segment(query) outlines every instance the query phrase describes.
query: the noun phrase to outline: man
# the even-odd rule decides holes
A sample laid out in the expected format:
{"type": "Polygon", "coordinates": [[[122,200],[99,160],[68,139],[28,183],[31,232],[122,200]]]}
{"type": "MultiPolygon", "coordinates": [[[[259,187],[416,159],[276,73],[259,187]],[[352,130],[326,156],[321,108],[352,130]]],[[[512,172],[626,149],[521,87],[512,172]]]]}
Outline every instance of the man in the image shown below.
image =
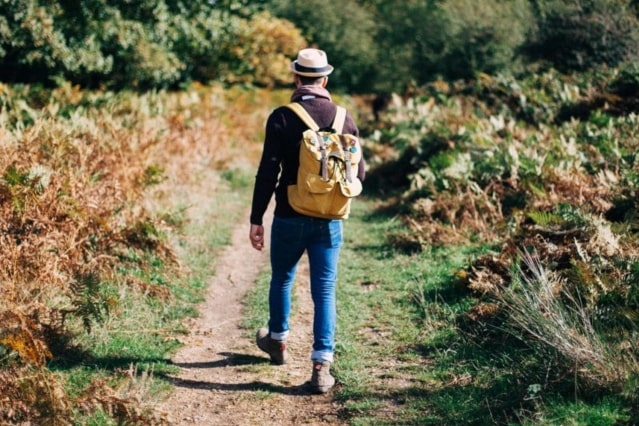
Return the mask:
{"type": "MultiPolygon", "coordinates": [[[[301,119],[289,108],[282,106],[272,112],[267,121],[263,151],[255,182],[250,220],[250,242],[255,249],[262,250],[265,243],[262,219],[274,192],[276,202],[270,240],[271,279],[269,294],[270,317],[267,328],[258,329],[256,340],[258,347],[269,354],[272,362],[279,365],[287,362],[286,342],[289,332],[289,319],[291,303],[291,292],[298,263],[305,250],[308,256],[310,269],[311,292],[314,306],[313,334],[314,340],[311,355],[313,365],[311,387],[315,392],[324,393],[334,386],[335,380],[330,373],[330,367],[334,359],[334,340],[336,320],[336,286],[338,257],[342,241],[342,220],[314,218],[297,213],[288,202],[287,187],[296,183],[302,134],[307,128],[301,119]]],[[[294,102],[299,102],[321,128],[331,128],[337,109],[326,87],[329,74],[333,71],[324,51],[310,48],[301,50],[290,66],[296,88],[290,100],[294,102]]],[[[358,130],[351,116],[347,113],[342,133],[358,135],[358,130]]],[[[363,158],[358,165],[358,176],[362,181],[365,176],[365,167],[363,158]]]]}

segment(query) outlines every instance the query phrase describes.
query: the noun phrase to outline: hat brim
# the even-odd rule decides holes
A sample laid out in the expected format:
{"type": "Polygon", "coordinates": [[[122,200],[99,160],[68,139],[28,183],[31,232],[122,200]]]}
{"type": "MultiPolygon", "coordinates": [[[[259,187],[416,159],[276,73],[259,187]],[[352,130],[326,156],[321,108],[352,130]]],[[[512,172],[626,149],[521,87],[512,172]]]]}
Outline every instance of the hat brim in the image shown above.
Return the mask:
{"type": "Polygon", "coordinates": [[[292,72],[301,76],[312,77],[319,77],[326,76],[332,73],[334,69],[331,65],[327,65],[323,67],[319,68],[315,68],[307,67],[301,65],[296,61],[291,62],[290,69],[292,72]]]}

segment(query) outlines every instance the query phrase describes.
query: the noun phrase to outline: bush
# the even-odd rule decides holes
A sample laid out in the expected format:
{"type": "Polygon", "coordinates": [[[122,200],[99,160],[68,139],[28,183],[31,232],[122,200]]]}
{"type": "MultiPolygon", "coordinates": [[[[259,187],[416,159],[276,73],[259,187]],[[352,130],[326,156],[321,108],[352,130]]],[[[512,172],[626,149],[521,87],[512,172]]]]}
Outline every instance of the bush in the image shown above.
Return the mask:
{"type": "Polygon", "coordinates": [[[636,59],[639,46],[639,22],[631,7],[631,2],[627,0],[557,0],[548,2],[537,2],[538,27],[528,47],[528,51],[533,59],[549,61],[552,65],[562,71],[586,70],[601,65],[615,66],[623,62],[636,59]]]}
{"type": "Polygon", "coordinates": [[[289,67],[291,61],[300,49],[306,46],[306,42],[298,29],[288,21],[272,17],[268,12],[263,12],[253,16],[249,21],[241,21],[238,26],[229,53],[229,60],[224,66],[223,80],[234,83],[239,82],[271,87],[291,83],[292,79],[289,67]]]}
{"type": "Polygon", "coordinates": [[[377,84],[385,91],[403,91],[408,87],[433,81],[440,77],[447,80],[473,77],[479,71],[490,73],[514,69],[519,47],[524,43],[531,21],[531,11],[528,2],[523,0],[510,1],[494,0],[483,2],[475,2],[468,0],[448,0],[439,2],[407,1],[376,1],[377,25],[376,41],[380,55],[377,62],[377,84]]]}
{"type": "Polygon", "coordinates": [[[415,69],[422,70],[417,79],[422,82],[431,81],[435,75],[440,75],[448,79],[471,78],[478,72],[493,74],[502,71],[515,69],[519,47],[525,42],[532,16],[528,2],[520,0],[512,1],[493,0],[481,2],[475,2],[471,0],[448,0],[440,5],[425,17],[429,24],[416,28],[417,37],[415,69]]]}
{"type": "MultiPolygon", "coordinates": [[[[206,82],[218,79],[224,70],[221,65],[230,61],[234,71],[237,67],[237,58],[232,51],[238,45],[237,36],[243,25],[247,26],[244,15],[229,13],[235,5],[219,5],[212,2],[153,1],[149,0],[110,2],[95,0],[44,2],[42,6],[30,0],[8,0],[0,4],[0,80],[7,82],[41,83],[50,85],[61,80],[67,80],[88,87],[137,88],[141,89],[175,87],[180,83],[195,80],[206,82]]],[[[241,10],[249,12],[244,6],[241,10]]]]}
{"type": "Polygon", "coordinates": [[[356,0],[343,0],[338,7],[331,3],[320,0],[283,0],[274,2],[272,9],[275,15],[290,21],[301,30],[303,35],[310,43],[327,52],[329,62],[336,67],[331,77],[331,87],[367,92],[371,90],[371,79],[377,59],[377,47],[374,40],[377,25],[371,12],[358,4],[356,0]]]}
{"type": "Polygon", "coordinates": [[[119,87],[138,87],[142,88],[165,87],[172,85],[179,80],[184,65],[172,51],[166,48],[166,40],[154,35],[155,31],[148,29],[140,21],[124,20],[111,20],[104,23],[101,34],[106,34],[100,44],[107,55],[113,59],[113,68],[109,75],[110,86],[119,87]]]}
{"type": "Polygon", "coordinates": [[[31,82],[46,81],[47,77],[60,71],[64,62],[69,56],[69,47],[66,42],[64,34],[54,23],[61,14],[61,9],[55,5],[43,6],[37,6],[32,2],[21,0],[10,0],[0,3],[0,79],[5,81],[20,78],[31,82]]]}

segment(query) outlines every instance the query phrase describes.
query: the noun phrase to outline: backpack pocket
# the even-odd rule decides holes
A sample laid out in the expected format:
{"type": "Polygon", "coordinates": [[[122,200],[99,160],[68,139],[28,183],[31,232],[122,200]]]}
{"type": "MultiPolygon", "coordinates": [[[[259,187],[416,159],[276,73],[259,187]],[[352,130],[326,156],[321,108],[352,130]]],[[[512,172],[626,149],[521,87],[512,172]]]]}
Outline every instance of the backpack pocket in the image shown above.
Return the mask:
{"type": "Polygon", "coordinates": [[[325,194],[331,192],[335,186],[335,182],[331,180],[324,180],[320,175],[309,175],[305,181],[306,186],[308,191],[313,194],[325,194]]]}
{"type": "Polygon", "coordinates": [[[361,194],[363,187],[361,182],[359,178],[355,178],[350,182],[344,180],[339,182],[340,191],[344,197],[350,198],[355,197],[361,194]]]}

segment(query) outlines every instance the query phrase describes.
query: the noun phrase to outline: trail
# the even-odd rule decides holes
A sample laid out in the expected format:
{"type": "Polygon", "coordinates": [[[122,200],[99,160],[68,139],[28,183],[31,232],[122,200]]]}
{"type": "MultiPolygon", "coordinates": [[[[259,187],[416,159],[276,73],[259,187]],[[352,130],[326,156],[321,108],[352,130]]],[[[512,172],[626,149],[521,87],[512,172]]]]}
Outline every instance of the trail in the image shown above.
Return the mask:
{"type": "MultiPolygon", "coordinates": [[[[258,276],[268,265],[268,249],[258,252],[251,247],[248,241],[248,212],[234,229],[231,243],[218,257],[215,277],[211,277],[205,301],[199,307],[200,316],[189,324],[190,333],[183,341],[184,345],[171,360],[181,369],[172,379],[175,389],[168,399],[160,403],[156,408],[164,413],[172,425],[338,425],[337,408],[330,395],[313,395],[306,386],[311,374],[310,351],[312,340],[312,320],[313,308],[309,290],[308,267],[305,257],[299,267],[295,285],[296,297],[289,341],[290,362],[283,366],[271,365],[266,355],[257,348],[254,342],[254,330],[247,331],[241,328],[245,296],[255,283],[258,276]]],[[[264,220],[265,226],[272,222],[270,210],[264,220]]],[[[265,235],[269,236],[269,229],[265,229],[265,235]]]]}

